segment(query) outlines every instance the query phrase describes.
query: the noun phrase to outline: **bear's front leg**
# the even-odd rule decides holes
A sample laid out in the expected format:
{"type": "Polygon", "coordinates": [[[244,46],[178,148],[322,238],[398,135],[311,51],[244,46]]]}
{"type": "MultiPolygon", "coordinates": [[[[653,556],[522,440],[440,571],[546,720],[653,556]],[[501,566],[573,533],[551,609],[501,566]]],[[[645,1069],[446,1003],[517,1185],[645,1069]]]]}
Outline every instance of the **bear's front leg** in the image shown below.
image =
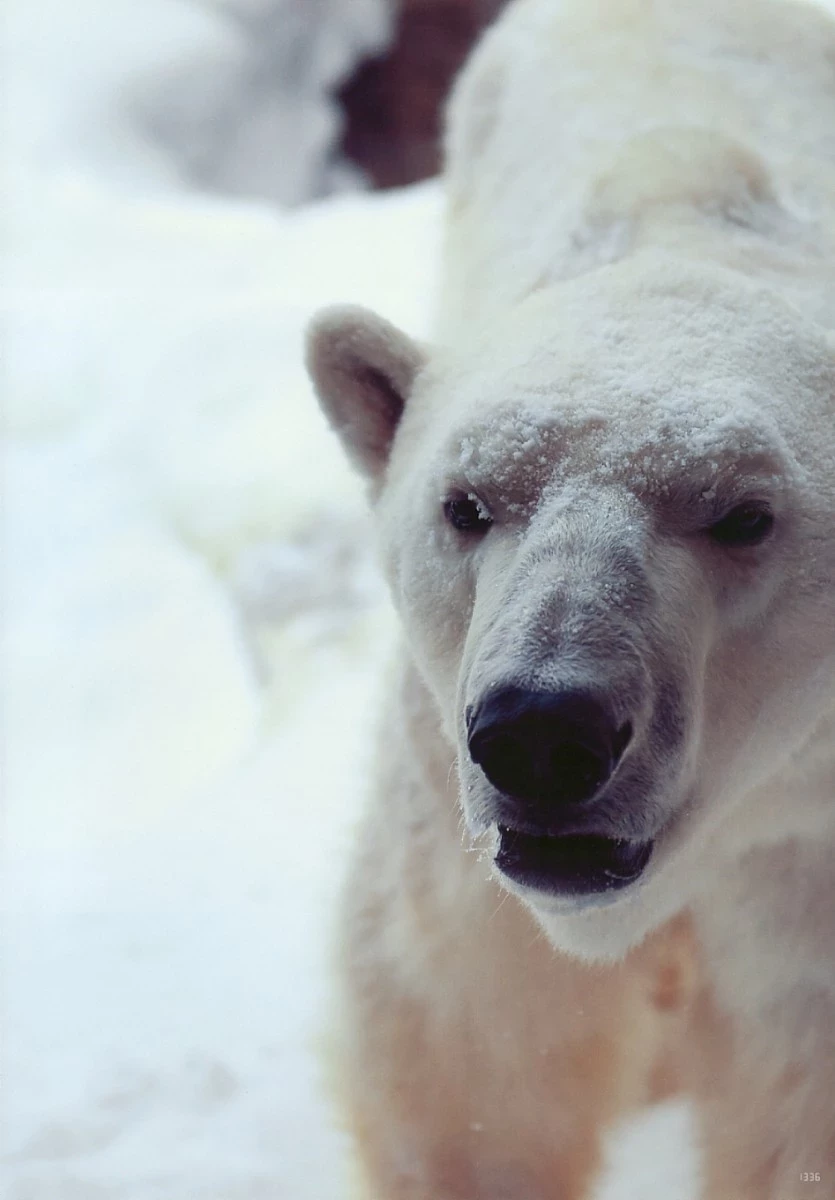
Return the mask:
{"type": "MultiPolygon", "coordinates": [[[[790,843],[758,847],[734,862],[706,900],[696,907],[696,926],[705,957],[704,983],[694,1004],[692,1032],[686,1043],[692,1091],[697,1100],[704,1154],[704,1200],[835,1200],[835,986],[831,966],[835,959],[835,928],[832,921],[832,854],[827,840],[799,839],[790,843]]],[[[789,800],[779,787],[773,793],[781,804],[789,800]]],[[[828,776],[825,794],[832,795],[828,776]]]]}
{"type": "Polygon", "coordinates": [[[722,1011],[706,989],[695,1006],[696,1016],[688,1051],[698,1060],[694,1077],[704,1155],[703,1190],[704,1200],[832,1200],[835,1195],[835,1108],[833,1104],[833,1054],[825,1050],[827,1037],[835,1026],[835,1014],[823,1018],[830,1031],[809,1041],[823,1048],[816,1061],[789,1061],[778,1053],[778,1039],[764,1039],[762,1021],[751,1027],[722,1011]]]}

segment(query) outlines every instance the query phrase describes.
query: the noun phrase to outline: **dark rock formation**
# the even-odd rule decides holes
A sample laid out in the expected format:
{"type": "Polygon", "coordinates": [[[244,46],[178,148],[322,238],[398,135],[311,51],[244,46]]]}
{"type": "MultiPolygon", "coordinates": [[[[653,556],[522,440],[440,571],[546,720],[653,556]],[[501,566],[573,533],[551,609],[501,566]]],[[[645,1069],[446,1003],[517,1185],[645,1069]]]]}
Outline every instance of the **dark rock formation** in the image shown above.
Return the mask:
{"type": "Polygon", "coordinates": [[[342,149],[346,156],[365,171],[375,186],[383,188],[409,184],[436,174],[439,166],[439,144],[442,105],[454,77],[480,31],[492,20],[506,0],[402,0],[393,43],[383,55],[365,61],[338,93],[345,117],[342,149]]]}

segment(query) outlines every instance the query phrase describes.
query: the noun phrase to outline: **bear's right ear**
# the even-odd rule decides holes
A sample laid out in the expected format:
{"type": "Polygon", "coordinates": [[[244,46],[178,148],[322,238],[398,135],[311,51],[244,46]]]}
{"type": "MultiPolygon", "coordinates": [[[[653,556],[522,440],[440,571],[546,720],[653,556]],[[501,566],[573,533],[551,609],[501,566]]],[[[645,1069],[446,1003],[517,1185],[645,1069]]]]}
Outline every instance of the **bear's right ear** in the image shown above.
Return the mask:
{"type": "Polygon", "coordinates": [[[314,317],[308,330],[306,364],[321,405],[351,459],[368,478],[378,479],[384,470],[395,431],[417,375],[428,359],[426,351],[393,325],[365,308],[341,306],[325,309],[314,317]]]}

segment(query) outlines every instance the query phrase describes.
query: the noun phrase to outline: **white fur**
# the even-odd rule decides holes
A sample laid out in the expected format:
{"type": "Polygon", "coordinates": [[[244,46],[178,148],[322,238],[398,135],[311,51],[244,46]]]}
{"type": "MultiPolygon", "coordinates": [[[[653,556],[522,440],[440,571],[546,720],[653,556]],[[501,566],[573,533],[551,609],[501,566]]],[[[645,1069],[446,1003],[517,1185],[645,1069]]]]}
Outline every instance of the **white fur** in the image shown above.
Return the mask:
{"type": "MultiPolygon", "coordinates": [[[[804,1079],[777,1147],[765,1119],[750,1136],[750,1195],[787,1200],[799,1169],[831,1173],[809,1196],[835,1195],[835,1123],[820,1116],[821,1096],[835,1094],[835,736],[835,36],[834,24],[810,6],[751,0],[688,2],[517,0],[482,42],[458,84],[449,113],[447,270],[436,347],[410,387],[376,507],[382,554],[413,660],[436,709],[439,730],[411,740],[409,752],[458,761],[466,829],[489,858],[493,848],[489,783],[467,756],[463,708],[499,680],[546,688],[604,681],[635,725],[635,743],[610,800],[625,837],[657,837],[652,860],[640,883],[591,905],[515,888],[555,948],[588,960],[618,960],[673,915],[689,909],[701,939],[711,995],[739,1041],[739,1081],[799,1069],[804,1079]],[[775,533],[761,548],[737,554],[711,544],[703,530],[741,499],[767,499],[776,515],[775,533]],[[465,541],[443,522],[441,499],[454,487],[479,496],[496,520],[484,539],[465,541]]],[[[407,920],[409,857],[399,857],[414,819],[375,836],[392,915],[380,961],[428,979],[428,948],[407,920]]],[[[316,365],[325,335],[314,336],[311,360],[324,405],[344,428],[346,406],[368,403],[343,372],[339,389],[316,365]]],[[[433,883],[445,914],[473,906],[472,871],[447,868],[433,883]]],[[[377,318],[356,312],[345,318],[374,345],[388,334],[377,318]]],[[[426,783],[407,800],[430,824],[440,799],[426,783]]],[[[396,786],[373,811],[384,826],[399,801],[396,786]]],[[[423,354],[409,350],[409,380],[423,354]]]]}

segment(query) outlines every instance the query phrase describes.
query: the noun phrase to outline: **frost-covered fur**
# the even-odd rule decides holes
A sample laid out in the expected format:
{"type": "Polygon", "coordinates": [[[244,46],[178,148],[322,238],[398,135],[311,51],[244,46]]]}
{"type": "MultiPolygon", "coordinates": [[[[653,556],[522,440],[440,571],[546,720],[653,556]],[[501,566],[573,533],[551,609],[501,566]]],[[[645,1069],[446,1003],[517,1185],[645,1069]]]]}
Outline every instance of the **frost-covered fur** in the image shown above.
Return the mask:
{"type": "Polygon", "coordinates": [[[835,240],[835,25],[819,10],[793,3],[516,0],[482,42],[458,84],[448,119],[448,248],[436,347],[423,347],[361,309],[326,312],[312,327],[309,364],[324,406],[372,486],[382,553],[407,644],[386,717],[379,782],[347,890],[342,961],[344,1086],[375,1197],[544,1200],[585,1195],[596,1166],[599,1128],[618,1112],[685,1077],[702,1108],[708,1200],[778,1200],[835,1196],[835,240]],[[602,687],[633,726],[633,742],[599,803],[613,835],[655,844],[646,872],[626,890],[568,899],[510,883],[494,869],[496,792],[466,751],[465,710],[498,681],[539,689],[602,687]],[[771,508],[775,528],[760,546],[736,549],[718,544],[707,531],[737,504],[750,501],[771,508]],[[484,534],[463,536],[443,520],[443,498],[474,495],[494,521],[484,534]]]}

